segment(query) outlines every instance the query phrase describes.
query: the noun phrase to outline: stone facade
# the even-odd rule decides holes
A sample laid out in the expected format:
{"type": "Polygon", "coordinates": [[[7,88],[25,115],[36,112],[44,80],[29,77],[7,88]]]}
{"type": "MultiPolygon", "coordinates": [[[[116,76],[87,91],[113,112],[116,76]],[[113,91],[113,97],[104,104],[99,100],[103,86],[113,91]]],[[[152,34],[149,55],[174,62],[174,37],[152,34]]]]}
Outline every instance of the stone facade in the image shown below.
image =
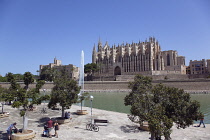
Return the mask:
{"type": "Polygon", "coordinates": [[[54,63],[49,63],[49,65],[40,65],[40,74],[42,70],[45,66],[46,67],[54,68],[54,69],[59,71],[65,67],[65,68],[69,74],[69,77],[74,79],[77,80],[79,79],[79,68],[71,64],[67,65],[62,65],[61,60],[56,60],[58,59],[54,58],[54,63]]]}
{"type": "Polygon", "coordinates": [[[205,60],[207,61],[207,71],[210,75],[210,59],[205,60]]]}
{"type": "Polygon", "coordinates": [[[206,61],[207,60],[203,59],[199,61],[195,60],[194,61],[190,60],[190,65],[189,63],[190,69],[190,74],[203,74],[207,73],[206,61]]]}
{"type": "Polygon", "coordinates": [[[117,45],[113,45],[111,48],[108,44],[108,42],[103,46],[100,40],[99,41],[97,46],[97,50],[96,51],[96,46],[94,44],[92,55],[92,63],[96,63],[99,67],[99,71],[93,75],[96,76],[104,76],[127,75],[134,75],[138,74],[149,75],[156,75],[179,74],[186,74],[185,57],[183,56],[178,56],[178,55],[177,51],[173,50],[165,51],[161,51],[161,49],[160,45],[156,39],[151,37],[150,36],[149,41],[129,44],[128,43],[116,46],[117,45]]]}

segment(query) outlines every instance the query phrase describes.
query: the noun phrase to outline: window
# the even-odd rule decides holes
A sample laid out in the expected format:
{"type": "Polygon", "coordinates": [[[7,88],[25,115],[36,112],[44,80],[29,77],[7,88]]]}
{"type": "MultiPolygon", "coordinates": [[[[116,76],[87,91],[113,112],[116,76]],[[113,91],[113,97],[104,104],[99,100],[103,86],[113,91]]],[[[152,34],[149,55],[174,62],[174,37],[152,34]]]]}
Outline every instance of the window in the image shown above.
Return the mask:
{"type": "Polygon", "coordinates": [[[168,53],[167,56],[167,66],[170,66],[170,57],[168,53]]]}

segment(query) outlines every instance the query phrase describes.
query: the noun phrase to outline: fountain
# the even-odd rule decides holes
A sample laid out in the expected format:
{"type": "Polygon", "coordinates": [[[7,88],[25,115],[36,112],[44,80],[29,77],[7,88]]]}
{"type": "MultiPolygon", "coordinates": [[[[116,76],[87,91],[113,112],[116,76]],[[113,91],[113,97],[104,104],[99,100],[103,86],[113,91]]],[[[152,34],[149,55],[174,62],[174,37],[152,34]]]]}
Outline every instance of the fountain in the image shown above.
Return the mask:
{"type": "Polygon", "coordinates": [[[83,96],[85,96],[84,93],[84,53],[82,49],[81,56],[81,62],[80,66],[79,81],[79,85],[81,88],[80,93],[78,95],[81,102],[81,110],[77,110],[77,114],[79,115],[83,115],[87,114],[87,110],[82,110],[82,101],[83,101],[85,97],[83,96]]]}
{"type": "Polygon", "coordinates": [[[79,86],[81,86],[81,89],[79,95],[82,95],[84,91],[84,53],[82,49],[81,56],[81,63],[80,67],[79,80],[79,86]]]}

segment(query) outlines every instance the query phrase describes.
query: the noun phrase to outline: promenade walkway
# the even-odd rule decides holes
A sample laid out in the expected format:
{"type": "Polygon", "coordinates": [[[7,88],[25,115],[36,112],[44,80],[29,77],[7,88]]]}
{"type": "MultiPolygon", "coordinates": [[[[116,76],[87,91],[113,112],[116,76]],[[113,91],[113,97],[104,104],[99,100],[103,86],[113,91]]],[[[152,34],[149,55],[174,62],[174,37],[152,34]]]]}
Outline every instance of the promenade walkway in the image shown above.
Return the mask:
{"type": "MultiPolygon", "coordinates": [[[[97,109],[93,108],[93,118],[110,120],[107,126],[106,124],[99,125],[99,132],[95,132],[86,130],[86,123],[90,122],[91,118],[90,113],[90,108],[84,107],[82,108],[87,110],[90,114],[79,116],[75,114],[76,110],[80,109],[80,106],[73,105],[71,108],[66,111],[71,111],[71,115],[72,119],[69,123],[60,125],[59,135],[58,139],[53,137],[52,139],[67,140],[150,140],[150,136],[149,132],[143,131],[137,129],[137,125],[133,123],[128,119],[126,114],[102,110],[97,109]]],[[[174,125],[173,130],[171,136],[172,140],[210,140],[210,124],[206,124],[206,128],[200,127],[193,127],[198,124],[193,124],[195,125],[185,129],[177,129],[174,125]]],[[[36,131],[36,136],[33,140],[46,140],[50,138],[42,137],[41,135],[43,131],[43,126],[46,121],[49,117],[60,117],[62,111],[56,110],[48,110],[48,114],[40,114],[39,110],[43,107],[40,105],[37,110],[29,112],[29,116],[28,120],[29,120],[28,128],[36,131]]],[[[9,125],[14,122],[17,122],[17,127],[22,129],[22,119],[19,114],[19,110],[12,108],[9,106],[5,105],[5,111],[10,112],[10,117],[0,119],[1,126],[0,127],[0,140],[6,139],[6,130],[9,125]]],[[[51,132],[54,134],[54,131],[51,132]]]]}

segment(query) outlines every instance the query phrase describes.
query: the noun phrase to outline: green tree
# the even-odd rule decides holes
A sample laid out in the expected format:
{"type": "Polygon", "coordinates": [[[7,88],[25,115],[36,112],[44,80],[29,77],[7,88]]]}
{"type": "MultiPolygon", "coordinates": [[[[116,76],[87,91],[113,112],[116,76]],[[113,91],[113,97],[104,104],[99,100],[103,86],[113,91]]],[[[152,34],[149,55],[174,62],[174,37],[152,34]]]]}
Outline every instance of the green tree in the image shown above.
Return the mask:
{"type": "Polygon", "coordinates": [[[93,63],[89,63],[85,65],[84,66],[84,73],[89,73],[93,72],[93,73],[97,71],[98,71],[98,67],[97,64],[93,63]]]}
{"type": "Polygon", "coordinates": [[[19,81],[23,81],[24,79],[24,75],[20,74],[13,74],[16,80],[19,81]]]}
{"type": "Polygon", "coordinates": [[[16,79],[14,80],[21,81],[23,80],[23,75],[21,74],[14,74],[10,72],[6,74],[5,77],[1,76],[0,77],[0,82],[11,82],[9,81],[16,79]]]}
{"type": "Polygon", "coordinates": [[[177,128],[185,128],[193,124],[193,120],[199,119],[202,114],[199,110],[200,106],[199,102],[195,101],[192,101],[189,94],[184,92],[184,90],[171,87],[167,87],[160,84],[153,87],[151,86],[152,79],[148,77],[140,76],[142,75],[136,75],[134,82],[129,83],[129,87],[133,90],[125,98],[125,105],[131,105],[131,114],[129,117],[130,121],[136,122],[142,125],[144,121],[147,121],[149,125],[149,129],[151,134],[151,139],[160,139],[161,135],[165,135],[164,136],[166,140],[170,139],[171,129],[173,122],[177,124],[177,128]]]}
{"type": "Polygon", "coordinates": [[[40,79],[42,80],[49,81],[53,81],[54,76],[55,72],[56,71],[52,68],[48,67],[43,67],[43,68],[40,73],[40,79]]]}
{"type": "Polygon", "coordinates": [[[24,79],[23,77],[24,81],[24,83],[26,86],[25,87],[27,91],[29,84],[33,83],[34,82],[33,75],[29,72],[25,72],[24,75],[24,79]]]}
{"type": "MultiPolygon", "coordinates": [[[[4,96],[5,96],[6,88],[3,88],[0,84],[0,102],[1,102],[5,101],[4,96]]],[[[4,105],[2,102],[2,114],[4,111],[4,107],[3,109],[4,105]]]]}
{"type": "MultiPolygon", "coordinates": [[[[33,88],[29,89],[28,87],[30,83],[32,83],[33,80],[32,75],[30,72],[26,72],[24,75],[24,78],[25,88],[21,88],[20,84],[17,83],[15,79],[11,78],[10,83],[11,85],[4,97],[7,102],[7,100],[12,101],[14,101],[12,105],[12,107],[17,108],[22,107],[22,109],[20,111],[20,116],[24,117],[23,118],[23,131],[27,130],[27,126],[24,124],[28,124],[27,121],[26,116],[27,118],[27,111],[30,105],[36,104],[40,104],[43,97],[41,96],[39,91],[44,84],[45,82],[40,80],[40,81],[37,82],[36,87],[37,88],[33,88]],[[31,99],[31,102],[29,102],[29,99],[31,99]]],[[[12,73],[11,75],[10,73],[10,77],[13,77],[12,73]]]]}
{"type": "Polygon", "coordinates": [[[57,73],[55,75],[54,82],[54,86],[52,90],[51,97],[48,106],[50,108],[56,106],[58,102],[62,108],[62,119],[64,116],[64,112],[65,108],[70,108],[72,104],[77,102],[78,96],[78,92],[79,94],[80,88],[78,86],[76,81],[72,79],[70,79],[69,75],[68,77],[68,73],[64,67],[61,71],[57,71],[57,73]]]}
{"type": "Polygon", "coordinates": [[[89,93],[87,92],[83,92],[85,93],[79,93],[78,96],[78,100],[79,98],[78,103],[81,103],[81,112],[82,110],[82,105],[83,107],[82,103],[84,100],[88,100],[90,97],[89,98],[89,93]]]}
{"type": "Polygon", "coordinates": [[[0,82],[7,82],[7,78],[0,75],[0,82]]]}
{"type": "Polygon", "coordinates": [[[5,93],[3,94],[4,98],[5,101],[9,102],[10,105],[12,100],[13,101],[15,97],[17,97],[16,93],[19,88],[20,88],[20,84],[17,83],[15,78],[14,74],[9,72],[9,73],[6,74],[7,81],[10,82],[10,86],[8,90],[5,90],[5,93]]]}
{"type": "Polygon", "coordinates": [[[10,82],[16,78],[14,77],[13,73],[10,72],[6,74],[7,82],[10,82]]]}

